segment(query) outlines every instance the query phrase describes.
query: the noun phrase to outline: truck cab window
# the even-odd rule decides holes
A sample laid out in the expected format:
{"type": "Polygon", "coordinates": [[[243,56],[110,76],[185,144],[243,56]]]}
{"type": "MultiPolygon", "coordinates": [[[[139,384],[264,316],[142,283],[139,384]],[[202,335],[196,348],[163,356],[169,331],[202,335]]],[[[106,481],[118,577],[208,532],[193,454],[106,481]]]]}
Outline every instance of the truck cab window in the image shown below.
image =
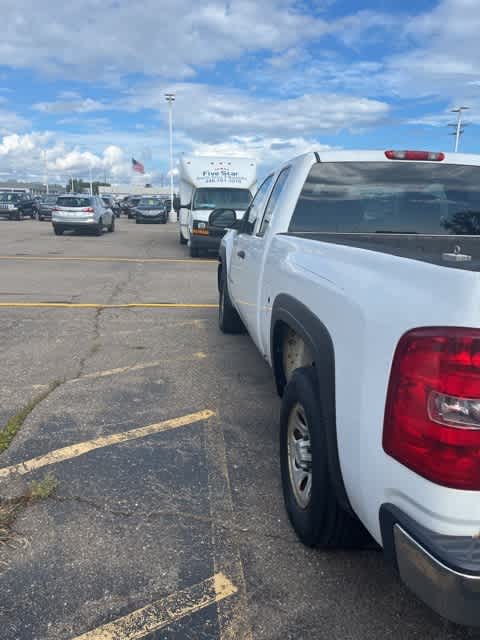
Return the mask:
{"type": "Polygon", "coordinates": [[[265,180],[259,188],[252,202],[246,211],[243,220],[241,229],[241,233],[252,234],[254,230],[256,221],[261,214],[273,181],[274,175],[270,174],[265,180]]]}
{"type": "Polygon", "coordinates": [[[263,236],[269,224],[279,198],[288,177],[290,171],[290,167],[287,167],[281,171],[278,177],[269,199],[267,206],[266,206],[262,221],[257,236],[263,236]]]}

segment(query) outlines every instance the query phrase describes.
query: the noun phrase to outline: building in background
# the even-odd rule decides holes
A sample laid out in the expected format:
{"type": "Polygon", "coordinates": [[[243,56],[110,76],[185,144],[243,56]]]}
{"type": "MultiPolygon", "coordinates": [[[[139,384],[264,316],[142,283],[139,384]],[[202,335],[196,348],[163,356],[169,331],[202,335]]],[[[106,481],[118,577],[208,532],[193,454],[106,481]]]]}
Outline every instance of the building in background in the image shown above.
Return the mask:
{"type": "Polygon", "coordinates": [[[169,197],[170,193],[170,187],[163,187],[156,185],[121,184],[113,184],[110,186],[99,186],[99,194],[106,193],[121,197],[129,195],[159,195],[169,197]]]}

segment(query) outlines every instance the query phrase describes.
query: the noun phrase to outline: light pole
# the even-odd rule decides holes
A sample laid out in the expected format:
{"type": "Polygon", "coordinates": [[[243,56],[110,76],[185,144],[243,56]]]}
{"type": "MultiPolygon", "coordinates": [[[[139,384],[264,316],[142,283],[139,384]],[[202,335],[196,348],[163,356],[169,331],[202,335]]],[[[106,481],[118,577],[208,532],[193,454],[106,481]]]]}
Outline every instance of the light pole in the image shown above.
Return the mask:
{"type": "Polygon", "coordinates": [[[89,173],[90,191],[90,196],[93,196],[93,191],[92,172],[92,165],[90,162],[89,167],[89,173]]]}
{"type": "Polygon", "coordinates": [[[170,154],[169,152],[170,160],[170,204],[169,221],[174,222],[176,221],[176,213],[173,206],[173,197],[174,199],[173,190],[173,112],[172,114],[173,107],[173,103],[175,100],[175,93],[166,93],[165,98],[168,103],[169,107],[169,146],[170,154]]]}
{"type": "Polygon", "coordinates": [[[463,126],[465,126],[462,121],[463,111],[470,109],[466,106],[462,106],[451,110],[453,113],[457,113],[457,122],[447,125],[456,129],[451,135],[455,135],[454,152],[456,153],[458,152],[460,137],[463,134],[464,130],[463,126]]]}
{"type": "Polygon", "coordinates": [[[48,174],[47,155],[47,151],[43,149],[44,172],[45,182],[46,193],[48,196],[49,192],[49,178],[48,174]]]}

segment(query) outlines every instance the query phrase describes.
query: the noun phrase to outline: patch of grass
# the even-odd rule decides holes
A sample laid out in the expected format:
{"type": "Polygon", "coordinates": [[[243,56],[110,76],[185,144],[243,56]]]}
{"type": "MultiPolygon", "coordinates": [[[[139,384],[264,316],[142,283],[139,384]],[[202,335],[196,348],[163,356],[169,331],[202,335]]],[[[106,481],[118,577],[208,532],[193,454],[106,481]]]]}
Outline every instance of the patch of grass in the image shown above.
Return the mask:
{"type": "Polygon", "coordinates": [[[4,427],[0,429],[0,453],[4,452],[10,445],[16,435],[21,428],[28,415],[34,410],[36,406],[50,395],[61,383],[60,381],[55,381],[44,391],[33,398],[13,416],[8,420],[4,427]]]}
{"type": "Polygon", "coordinates": [[[46,499],[54,494],[58,486],[58,480],[50,471],[39,481],[33,481],[29,486],[24,494],[14,498],[0,499],[0,543],[5,543],[12,537],[12,527],[20,512],[29,505],[40,500],[46,499]]]}
{"type": "Polygon", "coordinates": [[[34,481],[32,482],[26,495],[30,501],[42,500],[47,498],[54,494],[58,486],[58,481],[53,473],[50,472],[45,475],[41,481],[34,481]]]}

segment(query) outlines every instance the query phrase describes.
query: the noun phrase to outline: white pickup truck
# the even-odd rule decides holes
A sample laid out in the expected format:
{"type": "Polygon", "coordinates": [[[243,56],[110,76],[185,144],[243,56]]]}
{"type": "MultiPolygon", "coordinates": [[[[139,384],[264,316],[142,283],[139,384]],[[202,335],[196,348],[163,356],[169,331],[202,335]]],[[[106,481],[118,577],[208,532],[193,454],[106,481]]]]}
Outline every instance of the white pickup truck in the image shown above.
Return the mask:
{"type": "Polygon", "coordinates": [[[410,151],[331,151],[303,155],[286,164],[265,179],[241,222],[235,222],[235,212],[222,208],[211,213],[210,225],[230,228],[220,246],[218,278],[220,327],[225,333],[246,330],[272,368],[282,403],[280,425],[280,460],[287,513],[300,539],[308,545],[325,548],[362,546],[372,536],[398,571],[403,581],[435,611],[460,624],[480,626],[480,156],[410,151]]]}

